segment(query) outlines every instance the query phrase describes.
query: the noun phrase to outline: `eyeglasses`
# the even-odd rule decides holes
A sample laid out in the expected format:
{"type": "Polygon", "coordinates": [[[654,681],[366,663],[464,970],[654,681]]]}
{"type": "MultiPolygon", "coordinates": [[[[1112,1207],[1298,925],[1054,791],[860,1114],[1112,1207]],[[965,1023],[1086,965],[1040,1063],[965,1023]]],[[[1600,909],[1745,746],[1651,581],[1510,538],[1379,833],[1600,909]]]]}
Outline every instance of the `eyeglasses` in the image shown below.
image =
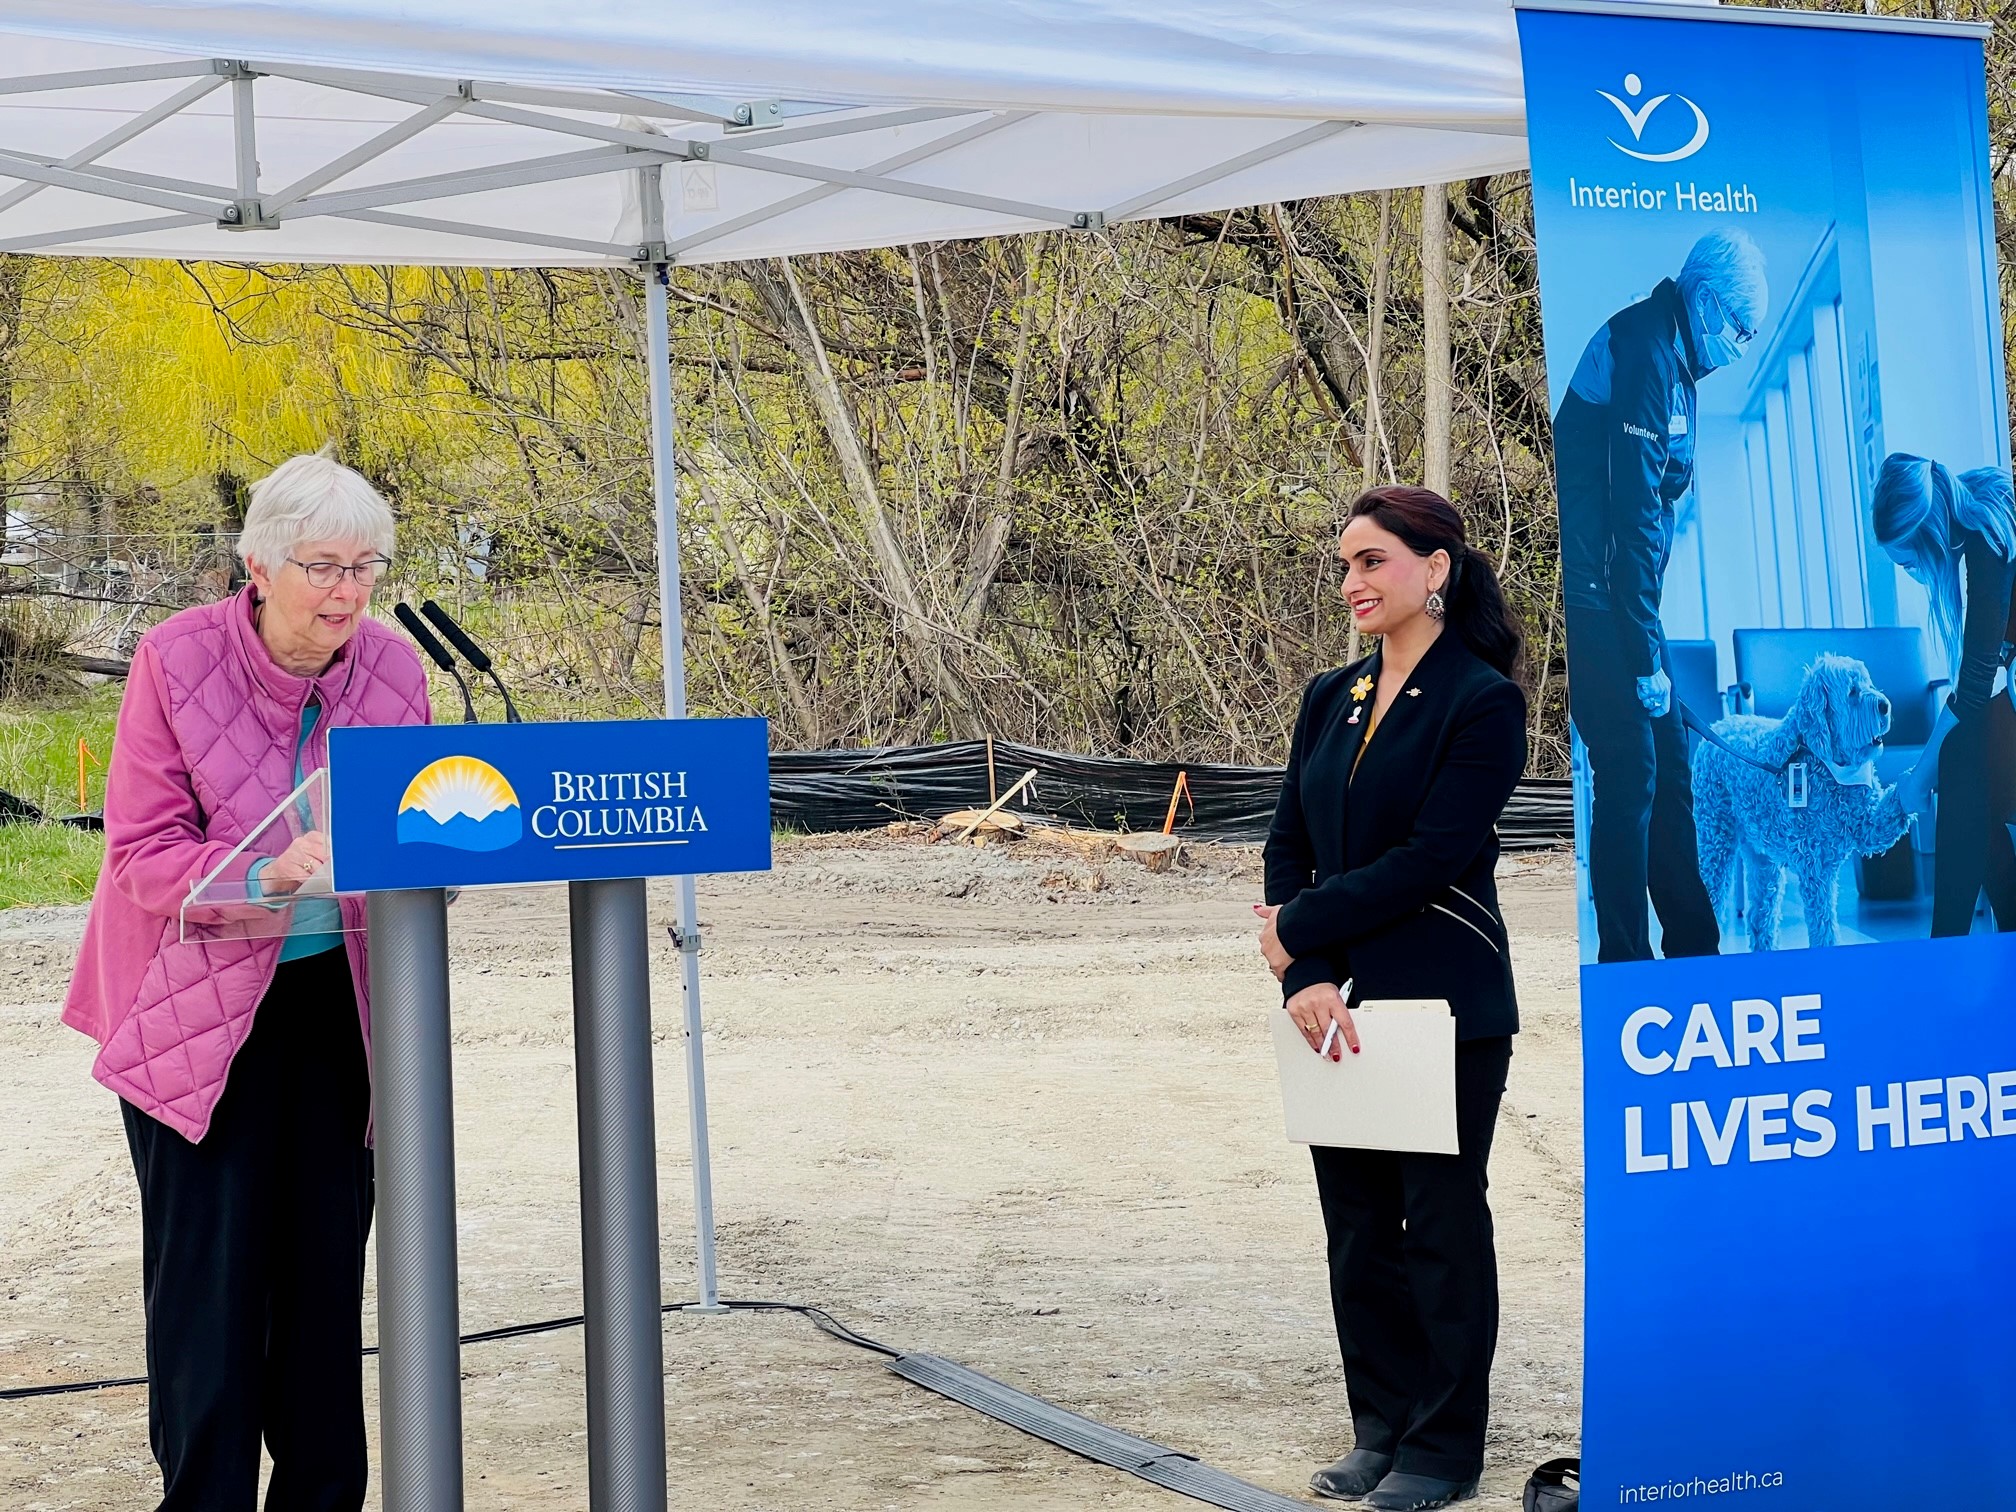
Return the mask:
{"type": "Polygon", "coordinates": [[[1754,329],[1746,329],[1730,311],[1720,295],[1711,290],[1710,295],[1729,330],[1732,337],[1739,345],[1747,345],[1752,341],[1756,333],[1754,329]]]}
{"type": "Polygon", "coordinates": [[[331,590],[337,587],[346,576],[353,578],[359,588],[368,590],[374,587],[379,575],[390,567],[390,559],[380,556],[355,564],[346,564],[330,561],[302,562],[289,556],[285,560],[302,569],[307,580],[312,587],[322,590],[331,590]]]}

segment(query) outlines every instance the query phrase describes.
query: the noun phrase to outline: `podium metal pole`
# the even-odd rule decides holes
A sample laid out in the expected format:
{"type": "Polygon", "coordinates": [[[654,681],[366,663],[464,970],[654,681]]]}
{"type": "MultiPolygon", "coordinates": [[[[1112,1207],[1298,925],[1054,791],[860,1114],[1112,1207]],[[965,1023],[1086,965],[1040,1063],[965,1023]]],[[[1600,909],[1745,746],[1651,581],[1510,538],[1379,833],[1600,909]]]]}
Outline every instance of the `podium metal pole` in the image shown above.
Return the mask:
{"type": "Polygon", "coordinates": [[[442,888],[369,893],[370,993],[372,1007],[382,1503],[386,1512],[457,1512],[464,1506],[446,905],[442,888]]]}
{"type": "MultiPolygon", "coordinates": [[[[646,269],[646,321],[661,617],[661,648],[667,717],[682,718],[687,714],[677,526],[677,507],[667,294],[662,280],[670,275],[667,263],[654,263],[646,269]]],[[[676,919],[683,969],[685,1037],[691,1156],[693,1170],[698,1303],[688,1311],[721,1312],[718,1296],[702,1019],[699,988],[697,905],[693,878],[678,878],[676,919]]],[[[647,223],[663,228],[657,169],[639,175],[647,223]]]]}
{"type": "Polygon", "coordinates": [[[569,884],[581,1182],[590,1506],[596,1512],[665,1512],[666,1464],[646,894],[643,879],[576,881],[569,884]]]}

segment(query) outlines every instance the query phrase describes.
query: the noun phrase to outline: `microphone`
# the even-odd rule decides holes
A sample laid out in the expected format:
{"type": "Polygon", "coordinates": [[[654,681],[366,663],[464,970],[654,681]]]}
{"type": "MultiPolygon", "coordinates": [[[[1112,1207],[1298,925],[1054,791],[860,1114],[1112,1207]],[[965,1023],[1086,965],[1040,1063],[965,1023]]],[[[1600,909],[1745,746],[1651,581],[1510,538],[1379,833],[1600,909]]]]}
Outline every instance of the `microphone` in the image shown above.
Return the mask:
{"type": "Polygon", "coordinates": [[[452,659],[444,648],[421,621],[409,605],[402,601],[393,606],[394,616],[430,659],[453,678],[460,692],[465,710],[463,723],[480,723],[467,684],[456,669],[452,659]]]}
{"type": "Polygon", "coordinates": [[[523,722],[509,694],[494,670],[491,659],[434,600],[429,599],[422,602],[421,612],[473,668],[487,676],[502,698],[506,712],[506,722],[523,722]]]}

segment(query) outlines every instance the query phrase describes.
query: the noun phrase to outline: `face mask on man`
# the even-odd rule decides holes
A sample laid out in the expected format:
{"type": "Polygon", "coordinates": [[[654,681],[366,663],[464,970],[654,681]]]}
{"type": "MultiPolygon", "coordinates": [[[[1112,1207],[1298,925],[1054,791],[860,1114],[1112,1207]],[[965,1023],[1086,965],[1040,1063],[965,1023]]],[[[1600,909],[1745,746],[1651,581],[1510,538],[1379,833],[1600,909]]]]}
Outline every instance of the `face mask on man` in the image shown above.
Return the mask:
{"type": "Polygon", "coordinates": [[[1704,288],[1696,299],[1697,322],[1695,350],[1703,373],[1732,365],[1742,357],[1754,333],[1743,328],[1728,315],[1719,297],[1711,290],[1704,288]]]}

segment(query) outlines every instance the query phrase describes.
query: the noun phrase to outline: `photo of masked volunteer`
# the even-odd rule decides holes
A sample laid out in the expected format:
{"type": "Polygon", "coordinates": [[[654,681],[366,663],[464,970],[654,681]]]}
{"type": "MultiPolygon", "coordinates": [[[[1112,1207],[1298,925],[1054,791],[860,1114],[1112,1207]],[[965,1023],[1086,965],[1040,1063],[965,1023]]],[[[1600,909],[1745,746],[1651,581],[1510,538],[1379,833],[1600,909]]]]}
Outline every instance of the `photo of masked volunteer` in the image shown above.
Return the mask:
{"type": "Polygon", "coordinates": [[[1658,915],[1664,956],[1717,954],[1721,933],[1699,870],[1686,730],[1673,696],[1673,671],[1659,612],[1680,502],[1694,485],[1698,382],[1738,361],[1765,318],[1768,298],[1764,258],[1741,230],[1716,230],[1695,242],[1678,274],[1612,316],[1587,342],[1554,424],[1568,639],[1570,713],[1589,762],[1592,795],[1587,854],[1601,962],[1653,958],[1647,900],[1658,915]]]}
{"type": "Polygon", "coordinates": [[[2007,680],[2016,610],[2016,505],[2009,472],[1984,467],[1956,475],[1941,463],[1897,452],[1883,462],[1872,497],[1873,529],[1887,556],[1927,590],[1932,626],[1945,646],[1958,652],[1957,677],[1916,765],[1898,781],[1905,810],[1924,816],[1936,795],[1932,936],[1968,934],[1984,885],[1998,931],[2016,930],[2016,850],[2009,825],[2016,820],[2016,714],[2007,680]]]}

